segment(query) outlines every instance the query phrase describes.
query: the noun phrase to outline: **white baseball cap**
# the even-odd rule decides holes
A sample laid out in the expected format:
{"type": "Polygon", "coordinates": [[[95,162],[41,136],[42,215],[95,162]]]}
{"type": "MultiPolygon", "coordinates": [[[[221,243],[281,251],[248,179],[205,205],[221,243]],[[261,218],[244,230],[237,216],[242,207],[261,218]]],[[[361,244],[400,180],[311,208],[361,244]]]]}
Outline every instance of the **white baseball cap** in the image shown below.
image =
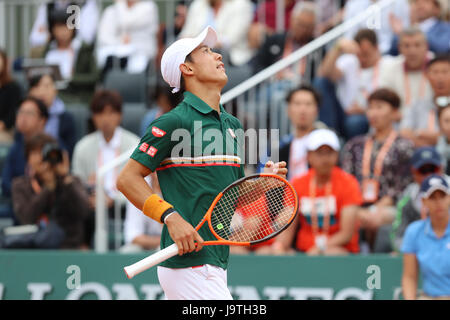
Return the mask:
{"type": "Polygon", "coordinates": [[[209,47],[214,47],[217,41],[217,36],[216,32],[212,27],[208,26],[195,38],[184,38],[176,41],[167,48],[164,53],[161,60],[161,71],[163,79],[173,88],[172,93],[176,93],[180,90],[181,72],[179,66],[184,63],[187,55],[188,55],[201,44],[207,45],[209,47]]]}
{"type": "Polygon", "coordinates": [[[313,131],[308,135],[307,140],[307,144],[306,146],[308,151],[314,151],[321,147],[321,146],[326,145],[330,147],[336,151],[340,151],[340,145],[339,140],[336,134],[332,131],[328,129],[318,129],[313,131]]]}

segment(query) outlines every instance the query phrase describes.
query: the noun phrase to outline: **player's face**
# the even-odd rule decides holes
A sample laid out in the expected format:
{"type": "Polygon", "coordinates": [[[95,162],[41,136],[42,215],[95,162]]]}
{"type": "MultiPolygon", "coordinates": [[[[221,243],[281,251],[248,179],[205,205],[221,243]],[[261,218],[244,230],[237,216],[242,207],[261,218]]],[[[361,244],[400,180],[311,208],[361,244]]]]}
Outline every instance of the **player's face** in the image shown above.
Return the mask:
{"type": "Polygon", "coordinates": [[[208,83],[217,83],[223,86],[227,83],[228,79],[225,70],[224,64],[222,61],[222,56],[219,54],[213,51],[209,47],[205,45],[201,45],[193,51],[190,54],[192,62],[185,62],[192,70],[193,75],[199,82],[208,83]]]}

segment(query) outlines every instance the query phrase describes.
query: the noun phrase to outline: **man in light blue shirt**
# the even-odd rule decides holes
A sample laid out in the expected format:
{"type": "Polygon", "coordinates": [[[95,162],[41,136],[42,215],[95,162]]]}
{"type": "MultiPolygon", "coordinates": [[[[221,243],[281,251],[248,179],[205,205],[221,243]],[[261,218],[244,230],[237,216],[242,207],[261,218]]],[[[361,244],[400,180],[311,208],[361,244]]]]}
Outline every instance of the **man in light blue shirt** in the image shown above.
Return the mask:
{"type": "Polygon", "coordinates": [[[402,283],[403,295],[405,299],[416,299],[417,295],[417,283],[419,268],[422,279],[424,295],[420,298],[431,299],[450,299],[450,225],[449,221],[450,197],[450,188],[446,181],[442,176],[433,174],[424,180],[421,185],[421,189],[423,204],[428,209],[428,218],[413,222],[409,225],[406,230],[401,250],[404,254],[403,259],[403,272],[402,283]]]}

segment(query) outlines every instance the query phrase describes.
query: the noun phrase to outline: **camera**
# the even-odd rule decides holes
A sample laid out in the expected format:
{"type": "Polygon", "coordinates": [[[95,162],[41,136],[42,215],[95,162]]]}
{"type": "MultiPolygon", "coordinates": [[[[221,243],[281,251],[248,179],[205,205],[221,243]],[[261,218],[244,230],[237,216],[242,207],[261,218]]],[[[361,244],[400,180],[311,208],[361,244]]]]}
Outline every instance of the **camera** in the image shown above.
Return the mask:
{"type": "Polygon", "coordinates": [[[52,165],[55,165],[63,162],[63,154],[62,150],[59,146],[58,144],[52,143],[48,143],[47,145],[46,143],[42,149],[42,157],[44,162],[48,162],[52,165]]]}

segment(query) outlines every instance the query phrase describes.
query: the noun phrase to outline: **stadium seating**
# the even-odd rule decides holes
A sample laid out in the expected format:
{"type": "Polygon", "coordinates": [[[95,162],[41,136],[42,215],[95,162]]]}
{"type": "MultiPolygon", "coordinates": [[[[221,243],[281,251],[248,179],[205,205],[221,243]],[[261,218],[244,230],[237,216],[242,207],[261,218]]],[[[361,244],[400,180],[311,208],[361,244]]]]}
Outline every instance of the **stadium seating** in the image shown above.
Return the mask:
{"type": "Polygon", "coordinates": [[[88,121],[90,117],[90,112],[87,106],[80,104],[75,103],[73,104],[66,104],[66,110],[73,115],[75,123],[76,129],[76,140],[78,141],[84,136],[88,133],[88,121]]]}
{"type": "Polygon", "coordinates": [[[117,70],[111,70],[106,74],[105,79],[103,84],[105,89],[114,90],[118,91],[121,95],[124,102],[135,103],[146,103],[147,99],[147,75],[144,73],[129,73],[125,71],[117,70]]]}
{"type": "Polygon", "coordinates": [[[134,133],[140,137],[140,132],[141,122],[145,114],[148,110],[144,103],[124,103],[123,107],[122,118],[122,127],[134,133]]]}

